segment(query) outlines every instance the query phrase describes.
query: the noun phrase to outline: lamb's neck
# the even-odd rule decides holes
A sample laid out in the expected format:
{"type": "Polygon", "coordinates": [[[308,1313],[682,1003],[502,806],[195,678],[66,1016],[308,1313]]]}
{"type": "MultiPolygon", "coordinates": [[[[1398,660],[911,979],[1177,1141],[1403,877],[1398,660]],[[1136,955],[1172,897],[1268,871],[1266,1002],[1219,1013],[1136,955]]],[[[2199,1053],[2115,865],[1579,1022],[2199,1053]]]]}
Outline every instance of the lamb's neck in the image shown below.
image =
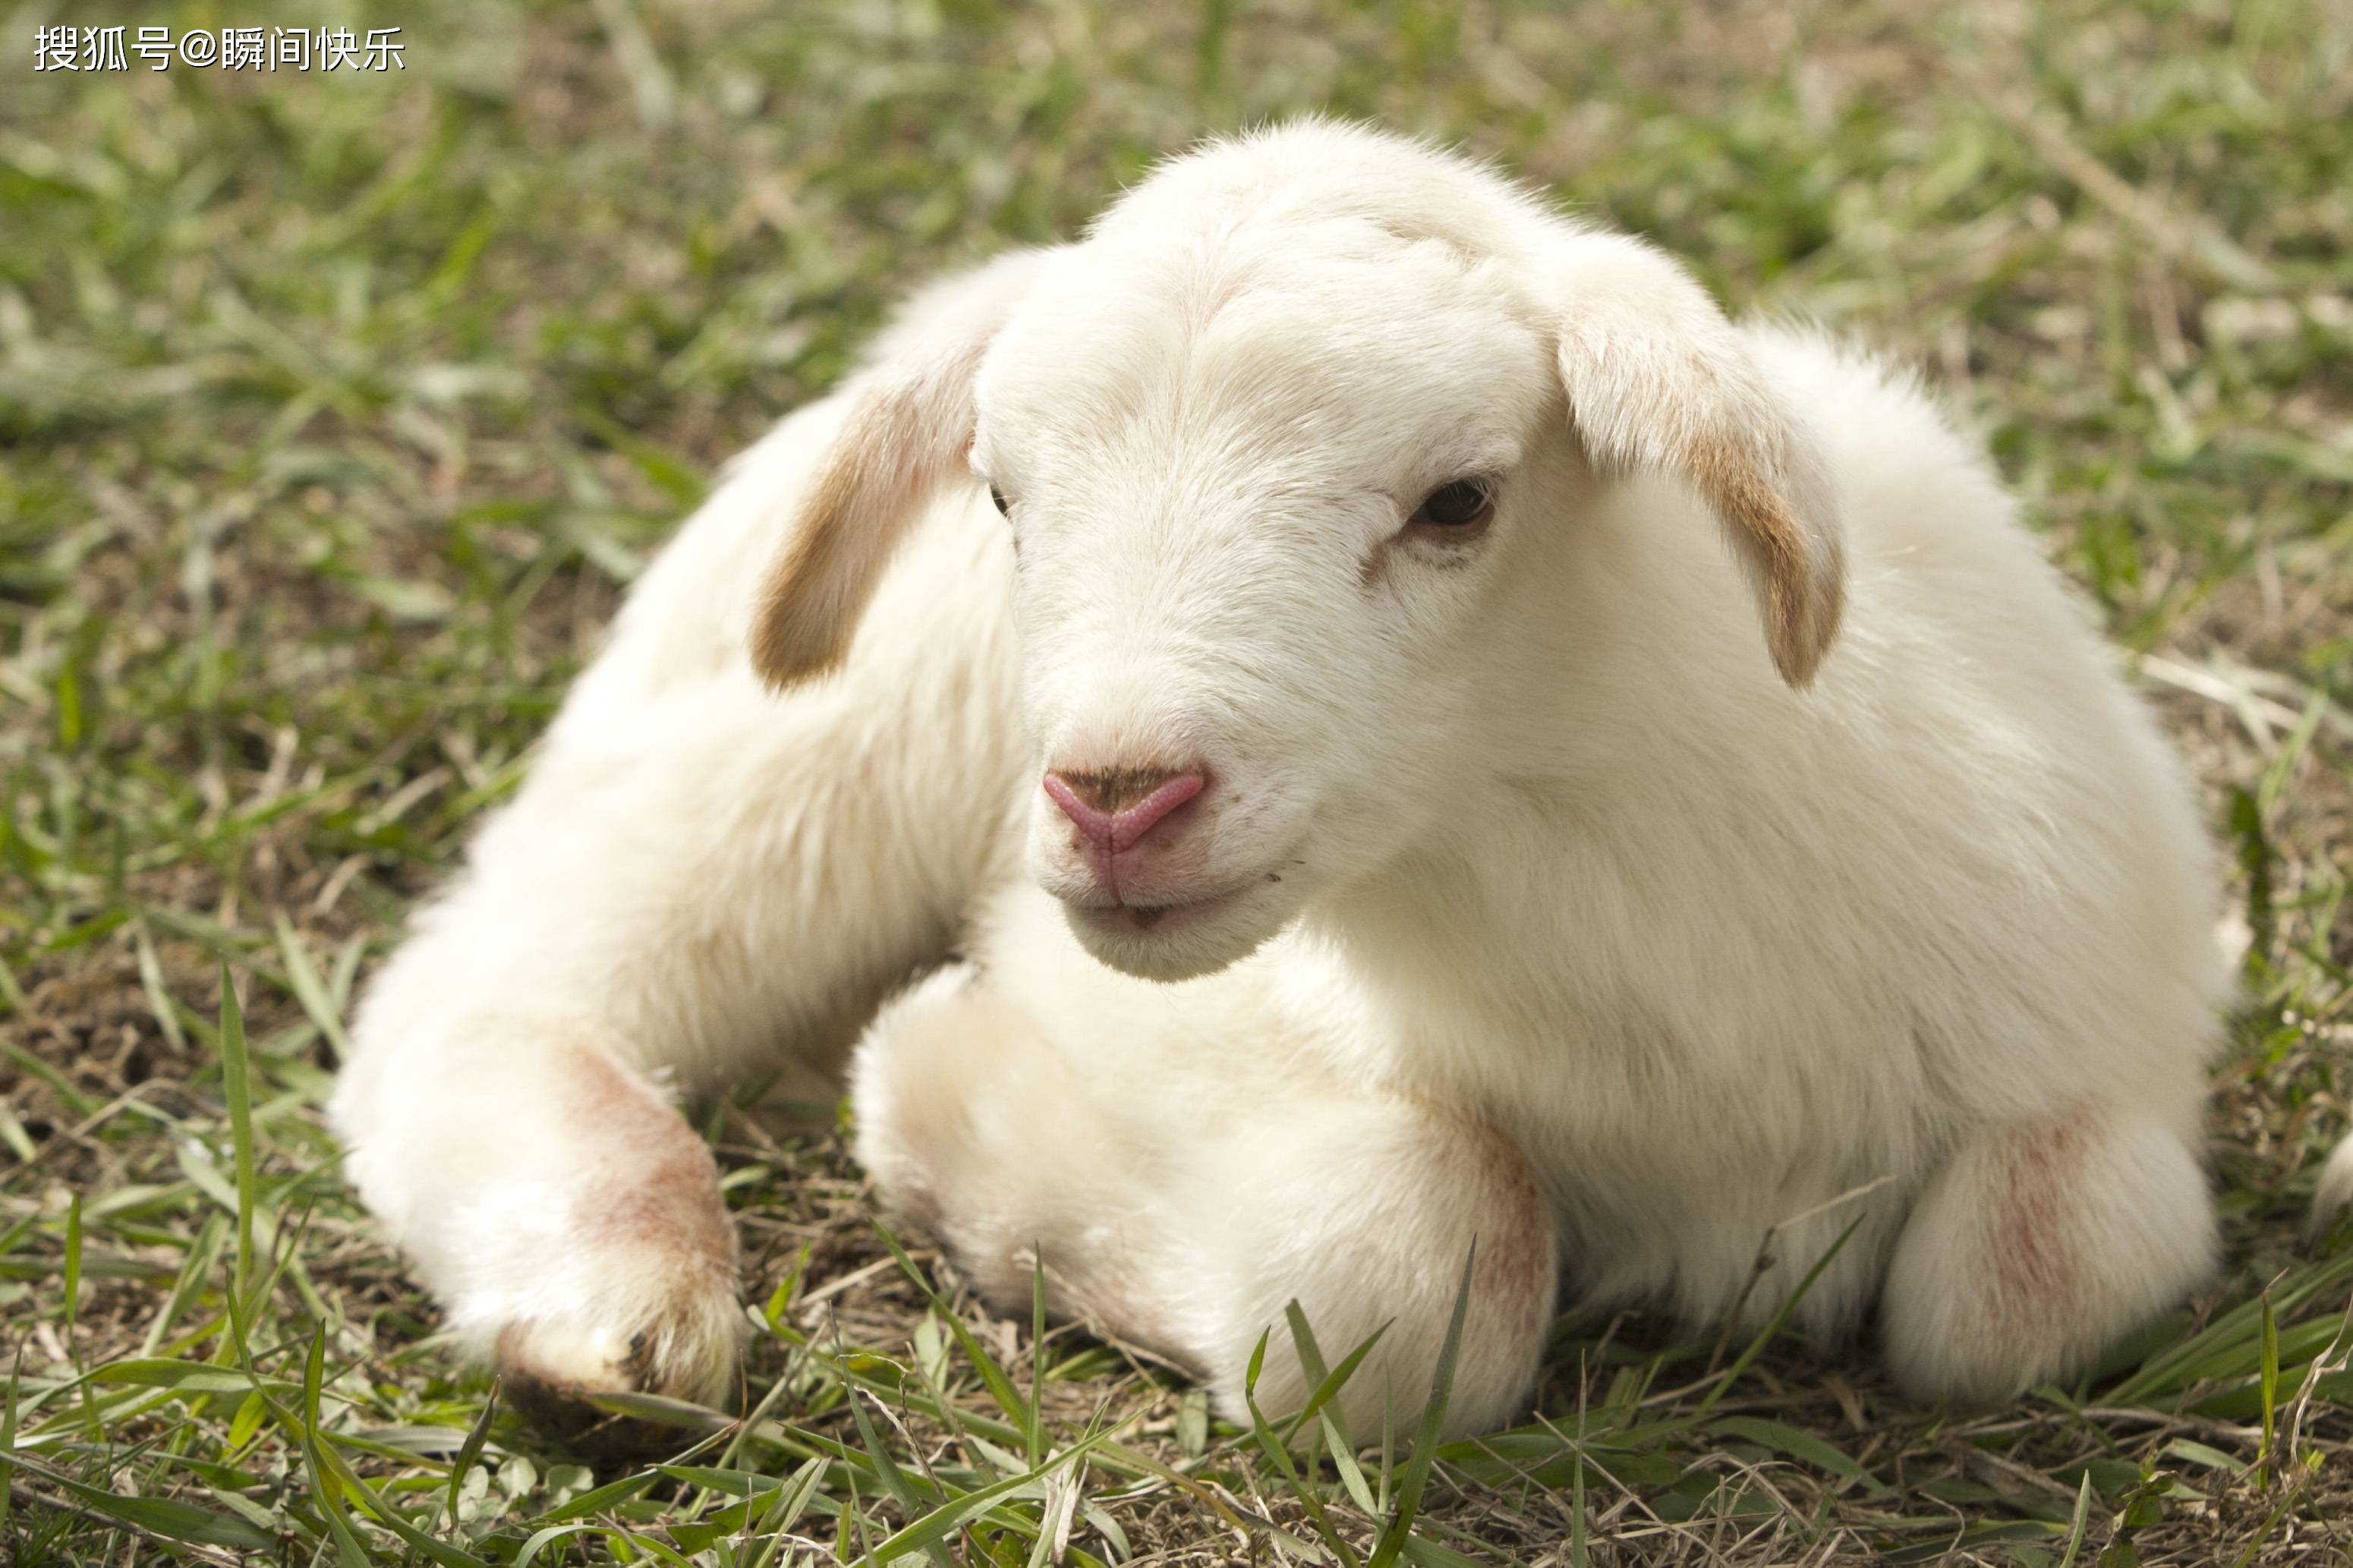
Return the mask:
{"type": "Polygon", "coordinates": [[[1306,925],[1345,952],[1376,989],[1432,1008],[1454,1012],[1541,1008],[1569,969],[1575,931],[1565,888],[1571,837],[1577,833],[1573,787],[1558,781],[1520,780],[1495,784],[1468,819],[1479,823],[1478,839],[1441,831],[1431,833],[1368,877],[1309,910],[1306,925]]]}

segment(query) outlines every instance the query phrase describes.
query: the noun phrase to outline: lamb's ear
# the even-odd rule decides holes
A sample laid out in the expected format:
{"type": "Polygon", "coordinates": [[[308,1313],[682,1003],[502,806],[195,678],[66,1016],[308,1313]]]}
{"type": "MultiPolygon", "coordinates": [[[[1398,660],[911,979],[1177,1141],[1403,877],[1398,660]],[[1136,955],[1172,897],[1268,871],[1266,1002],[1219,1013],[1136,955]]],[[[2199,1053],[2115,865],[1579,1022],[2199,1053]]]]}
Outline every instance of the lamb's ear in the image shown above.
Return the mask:
{"type": "Polygon", "coordinates": [[[781,688],[836,668],[902,534],[936,487],[960,469],[974,427],[973,383],[981,360],[999,328],[1032,285],[1048,251],[1011,255],[920,295],[881,341],[874,365],[861,374],[850,409],[784,531],[783,546],[760,591],[750,634],[754,668],[769,685],[781,688]]]}
{"type": "Polygon", "coordinates": [[[1681,476],[1713,507],[1757,594],[1771,658],[1791,687],[1808,686],[1836,635],[1843,600],[1842,540],[1823,462],[1805,429],[1776,396],[1728,321],[1703,289],[1669,258],[1635,240],[1612,235],[1582,232],[1566,248],[1564,268],[1553,277],[1559,310],[1557,361],[1573,425],[1593,463],[1606,470],[1649,470],[1681,476]]]}

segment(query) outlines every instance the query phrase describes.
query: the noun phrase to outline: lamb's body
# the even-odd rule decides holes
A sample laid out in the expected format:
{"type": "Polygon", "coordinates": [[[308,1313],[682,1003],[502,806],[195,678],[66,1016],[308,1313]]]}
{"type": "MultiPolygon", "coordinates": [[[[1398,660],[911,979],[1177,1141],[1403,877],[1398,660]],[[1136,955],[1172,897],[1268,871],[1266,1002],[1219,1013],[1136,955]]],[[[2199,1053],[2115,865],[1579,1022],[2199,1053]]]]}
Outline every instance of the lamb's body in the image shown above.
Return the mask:
{"type": "MultiPolygon", "coordinates": [[[[1756,655],[1745,590],[1694,501],[1658,481],[1626,486],[1516,596],[1557,616],[1559,644],[1496,653],[1483,767],[1412,853],[1226,973],[1171,988],[1107,972],[1072,941],[1050,899],[1026,886],[998,898],[966,941],[986,979],[915,996],[869,1037],[860,1082],[861,1153],[892,1196],[915,1203],[1008,1300],[1029,1290],[1028,1239],[1072,1277],[1134,1267],[1116,1220],[1223,1118],[1246,1117],[1250,1142],[1314,1146],[1318,1107],[1356,1117],[1367,1085],[1487,1123],[1525,1156],[1546,1198],[1572,1293],[1668,1304],[1695,1323],[1769,1316],[1852,1221],[1864,1222],[1802,1304],[1801,1321],[1827,1338],[1858,1326],[1926,1184],[1957,1147],[1989,1135],[2050,1150],[2044,1181],[1988,1215],[2012,1233],[1951,1237],[1952,1263],[1920,1286],[1923,1307],[2003,1284],[1999,1264],[2062,1228],[2085,1140],[2124,1139],[2137,1191],[2092,1223],[2099,1242],[2147,1268],[2139,1293],[2084,1325],[2074,1356],[2174,1297],[2209,1266],[2212,1236],[2195,1155],[2221,984],[2208,870],[2188,792],[2152,724],[1978,457],[1905,384],[1814,337],[1754,333],[1757,352],[1819,420],[1848,528],[1850,596],[1839,650],[1808,694],[1790,694],[1756,655]],[[1122,1131],[1081,1153],[1082,1104],[1122,1131]],[[1767,1230],[1805,1215],[1778,1237],[1768,1276],[1750,1285],[1767,1230]],[[1132,1194],[1104,1174],[1142,1163],[1132,1194]]],[[[1282,1267],[1223,1338],[1153,1322],[1188,1268],[1168,1268],[1150,1312],[1115,1279],[1096,1312],[1166,1350],[1223,1342],[1238,1361],[1308,1270],[1282,1267]]],[[[2022,1380],[2046,1344],[1956,1345],[1939,1325],[1900,1351],[1919,1385],[1989,1395],[2022,1380]]],[[[1229,1175],[1188,1216],[1198,1254],[1267,1191],[1264,1174],[1230,1152],[1198,1160],[1229,1175]]],[[[1399,1310],[1380,1293],[1320,1303],[1326,1339],[1350,1344],[1399,1310]]],[[[1362,1173],[1316,1189],[1350,1225],[1383,1224],[1352,1192],[1362,1173]]],[[[1490,1249],[1526,1240],[1472,1220],[1490,1249]]],[[[1498,1367],[1495,1416],[1517,1393],[1498,1367]]]]}
{"type": "MultiPolygon", "coordinates": [[[[834,678],[772,698],[744,656],[758,576],[852,412],[843,394],[797,414],[747,458],[646,579],[467,875],[372,990],[336,1108],[357,1181],[469,1331],[518,1368],[570,1384],[632,1381],[708,1394],[732,1344],[732,1255],[707,1165],[653,1096],[606,1065],[674,1069],[689,1089],[787,1063],[829,1073],[843,1042],[895,982],[959,950],[966,956],[884,1010],[854,1067],[860,1152],[890,1199],[935,1227],[986,1289],[1026,1300],[1036,1242],[1069,1310],[1200,1368],[1230,1402],[1252,1343],[1297,1295],[1332,1355],[1394,1318],[1356,1404],[1419,1395],[1471,1237],[1481,1256],[1455,1426],[1493,1425],[1524,1402],[1555,1289],[1666,1303],[1697,1321],[1769,1313],[1852,1221],[1862,1224],[1804,1302],[1803,1321],[1834,1336],[1881,1294],[1896,1370],[1924,1393],[1984,1395],[2079,1366],[2116,1332],[2178,1299],[2211,1264],[2214,1227],[2195,1150],[2220,979],[2206,852],[2179,770],[1977,453],[1908,385],[1813,337],[1750,328],[1736,340],[1781,405],[1799,411],[1846,532],[1844,629],[1808,691],[1789,690],[1763,655],[1748,588],[1696,494],[1671,476],[1602,479],[1569,443],[1534,446],[1513,475],[1516,508],[1577,525],[1523,529],[1446,648],[1448,737],[1394,846],[1311,895],[1295,923],[1222,971],[1168,987],[1103,968],[1018,869],[1039,760],[1027,743],[1010,547],[983,491],[955,484],[928,500],[834,678]],[[1770,1275],[1750,1288],[1760,1242],[1779,1225],[1770,1275]]],[[[1296,1371],[1278,1354],[1262,1401],[1296,1400],[1296,1371]]],[[[966,287],[1002,292],[1018,260],[966,287]]]]}

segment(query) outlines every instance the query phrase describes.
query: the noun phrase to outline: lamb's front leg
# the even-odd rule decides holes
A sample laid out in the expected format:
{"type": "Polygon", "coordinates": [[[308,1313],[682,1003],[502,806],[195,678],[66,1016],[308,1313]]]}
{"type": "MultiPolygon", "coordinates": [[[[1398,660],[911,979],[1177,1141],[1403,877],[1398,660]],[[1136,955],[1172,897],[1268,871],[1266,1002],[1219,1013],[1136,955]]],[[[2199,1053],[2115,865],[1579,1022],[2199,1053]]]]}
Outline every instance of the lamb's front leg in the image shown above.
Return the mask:
{"type": "Polygon", "coordinates": [[[1267,1037],[1206,1042],[1170,1026],[1171,994],[1132,981],[1135,1012],[1102,1017],[1090,1037],[1050,1038],[1039,1019],[968,970],[944,971],[878,1019],[852,1066],[860,1152],[890,1206],[932,1230],[998,1310],[1024,1313],[1033,1290],[1032,1258],[1043,1253],[1052,1310],[1159,1353],[1204,1379],[1223,1415],[1244,1421],[1248,1364],[1262,1334],[1271,1339],[1255,1400],[1271,1418],[1298,1411],[1311,1392],[1285,1314],[1296,1299],[1328,1363],[1382,1332],[1339,1401],[1356,1435],[1409,1431],[1422,1410],[1472,1243],[1477,1254],[1446,1428],[1451,1435],[1492,1430],[1525,1414],[1555,1303],[1558,1271],[1553,1222],[1523,1156],[1493,1128],[1407,1100],[1353,1088],[1267,1037]]]}
{"type": "Polygon", "coordinates": [[[564,1400],[585,1393],[645,1389],[715,1405],[730,1395],[744,1316],[737,1303],[736,1239],[708,1147],[647,1078],[623,1066],[622,1044],[594,1016],[549,1011],[454,1013],[427,1036],[408,1036],[374,1080],[338,1098],[337,1121],[354,1146],[353,1173],[364,1197],[410,1256],[461,1343],[505,1373],[510,1394],[540,1417],[554,1420],[564,1400]]]}
{"type": "Polygon", "coordinates": [[[831,1100],[842,1049],[886,987],[945,950],[965,888],[940,860],[892,850],[907,828],[860,776],[897,769],[809,706],[771,705],[745,690],[728,702],[700,702],[589,759],[559,748],[543,760],[528,790],[476,845],[473,866],[370,985],[332,1110],[361,1196],[415,1263],[467,1345],[520,1378],[562,1390],[647,1389],[711,1402],[727,1394],[743,1317],[735,1297],[734,1242],[711,1154],[672,1101],[744,1078],[782,1075],[793,1098],[831,1100]]]}
{"type": "Polygon", "coordinates": [[[561,1394],[638,1388],[712,1402],[729,1394],[744,1316],[736,1296],[734,1237],[711,1155],[672,1101],[754,1076],[829,1102],[849,1041],[889,987],[944,953],[976,889],[1000,872],[1016,772],[999,596],[1008,552],[987,519],[944,513],[911,542],[841,674],[779,698],[759,687],[742,647],[747,599],[766,551],[765,481],[826,434],[800,416],[658,563],[624,613],[615,641],[569,699],[520,795],[476,838],[463,873],[368,987],[331,1110],[361,1196],[412,1259],[464,1342],[526,1386],[561,1394]]]}
{"type": "Polygon", "coordinates": [[[1890,1363],[1899,1381],[1916,1396],[1978,1401],[2006,1398],[2034,1384],[2073,1376],[2128,1331],[2177,1303],[2213,1271],[2219,1247],[2214,1212],[2200,1162],[2181,1130],[2128,1108],[2084,1104],[2031,1120],[1984,1128],[1966,1137],[1926,1188],[1899,1238],[1887,1278],[1883,1308],[1890,1363]]]}

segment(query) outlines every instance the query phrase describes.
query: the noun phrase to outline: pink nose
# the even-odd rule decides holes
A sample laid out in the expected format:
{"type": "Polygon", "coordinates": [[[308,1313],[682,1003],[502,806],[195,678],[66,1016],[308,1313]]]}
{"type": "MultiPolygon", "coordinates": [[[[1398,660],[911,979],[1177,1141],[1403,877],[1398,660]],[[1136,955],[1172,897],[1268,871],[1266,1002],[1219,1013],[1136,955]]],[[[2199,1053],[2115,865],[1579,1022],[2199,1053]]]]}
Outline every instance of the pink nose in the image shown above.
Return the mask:
{"type": "Polygon", "coordinates": [[[1079,830],[1107,852],[1114,855],[1134,847],[1169,814],[1201,792],[1205,781],[1199,773],[1179,773],[1159,768],[1119,768],[1098,771],[1050,770],[1042,779],[1045,791],[1079,830]]]}

